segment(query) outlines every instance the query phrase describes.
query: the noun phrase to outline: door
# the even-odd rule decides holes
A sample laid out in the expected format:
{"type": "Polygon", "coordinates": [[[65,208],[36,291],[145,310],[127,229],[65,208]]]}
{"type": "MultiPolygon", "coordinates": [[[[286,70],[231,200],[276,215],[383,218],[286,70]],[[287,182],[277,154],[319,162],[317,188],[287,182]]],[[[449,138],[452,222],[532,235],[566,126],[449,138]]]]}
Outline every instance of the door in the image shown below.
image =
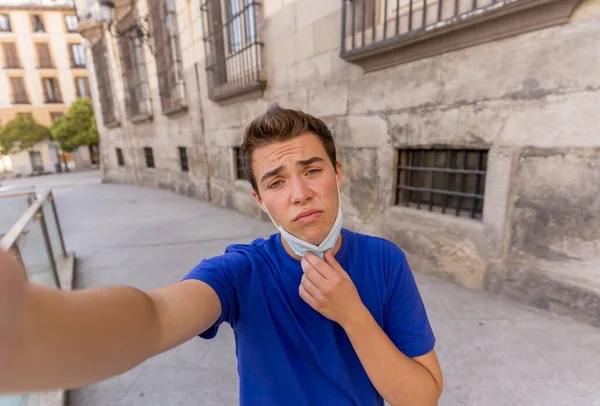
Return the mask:
{"type": "Polygon", "coordinates": [[[32,166],[33,172],[42,172],[44,171],[44,167],[42,157],[40,152],[38,151],[29,151],[30,158],[32,166]]]}

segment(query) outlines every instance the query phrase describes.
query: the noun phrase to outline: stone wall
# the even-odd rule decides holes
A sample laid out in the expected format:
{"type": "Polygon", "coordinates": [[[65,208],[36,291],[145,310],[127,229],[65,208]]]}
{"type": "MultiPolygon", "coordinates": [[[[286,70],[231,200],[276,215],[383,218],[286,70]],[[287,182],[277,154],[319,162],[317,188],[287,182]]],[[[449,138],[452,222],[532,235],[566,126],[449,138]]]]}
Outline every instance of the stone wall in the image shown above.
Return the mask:
{"type": "MultiPolygon", "coordinates": [[[[151,80],[154,115],[152,122],[134,125],[122,118],[120,128],[102,130],[102,168],[104,180],[167,188],[257,217],[267,218],[251,197],[249,183],[236,179],[236,163],[233,149],[241,144],[244,126],[274,103],[303,110],[323,118],[333,131],[344,173],[342,196],[346,226],[390,238],[406,251],[414,270],[447,278],[469,287],[502,293],[548,309],[550,305],[529,297],[517,280],[530,272],[543,273],[560,262],[573,267],[573,260],[589,263],[600,260],[598,151],[597,110],[600,100],[600,50],[600,0],[583,0],[568,23],[368,73],[339,57],[341,13],[339,0],[263,1],[261,37],[265,44],[262,57],[267,83],[265,91],[215,103],[208,99],[199,0],[187,2],[177,1],[189,109],[175,118],[161,115],[153,62],[147,65],[151,80]],[[481,221],[393,206],[397,147],[442,146],[489,149],[483,217],[481,221]],[[175,148],[180,145],[190,148],[191,173],[184,177],[179,168],[175,148]],[[157,169],[145,169],[142,146],[154,146],[157,169]],[[115,145],[125,148],[126,168],[116,166],[115,145]]],[[[582,278],[600,281],[597,269],[590,265],[582,278]]],[[[560,306],[575,306],[592,318],[592,306],[564,303],[560,306]]]]}

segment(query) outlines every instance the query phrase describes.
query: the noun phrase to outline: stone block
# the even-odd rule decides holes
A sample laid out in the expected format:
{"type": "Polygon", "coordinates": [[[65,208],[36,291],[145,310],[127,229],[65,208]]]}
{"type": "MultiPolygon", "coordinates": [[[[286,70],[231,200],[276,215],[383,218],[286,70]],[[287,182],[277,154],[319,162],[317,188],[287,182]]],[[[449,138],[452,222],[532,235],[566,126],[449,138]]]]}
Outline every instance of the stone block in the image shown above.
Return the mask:
{"type": "Polygon", "coordinates": [[[570,22],[575,23],[594,21],[600,20],[600,0],[585,0],[576,8],[571,17],[570,22]]]}
{"type": "Polygon", "coordinates": [[[337,51],[339,54],[341,30],[341,11],[336,11],[314,22],[313,26],[314,48],[314,53],[318,54],[329,51],[337,51]]]}
{"type": "Polygon", "coordinates": [[[519,160],[516,176],[514,209],[511,221],[511,253],[515,256],[523,256],[555,261],[600,259],[600,196],[598,192],[600,183],[600,149],[580,149],[558,150],[532,148],[524,151],[519,160]]]}
{"type": "Polygon", "coordinates": [[[288,86],[291,88],[302,86],[312,86],[324,84],[330,77],[332,73],[331,64],[331,58],[329,54],[324,53],[323,54],[307,59],[298,62],[291,66],[291,71],[289,75],[289,81],[288,86]]]}
{"type": "Polygon", "coordinates": [[[347,148],[343,147],[338,149],[338,159],[342,164],[342,192],[351,206],[351,209],[355,216],[363,220],[369,219],[376,214],[379,207],[379,182],[377,170],[377,151],[374,149],[362,148],[347,148]]]}
{"type": "Polygon", "coordinates": [[[285,108],[299,109],[303,111],[308,111],[307,89],[303,87],[304,88],[299,88],[295,91],[291,92],[286,92],[280,95],[273,95],[268,97],[268,104],[271,105],[277,102],[281,106],[285,108]]]}
{"type": "MultiPolygon", "coordinates": [[[[295,18],[297,4],[295,2],[285,5],[272,14],[267,14],[265,11],[265,17],[262,24],[262,36],[267,44],[270,39],[290,37],[296,34],[296,16],[295,18]]],[[[274,7],[271,11],[275,11],[274,7]]]]}
{"type": "Polygon", "coordinates": [[[347,113],[348,99],[348,85],[344,83],[336,86],[313,88],[308,91],[308,107],[309,113],[320,117],[338,115],[344,115],[347,113]]]}
{"type": "Polygon", "coordinates": [[[296,4],[296,26],[298,30],[302,29],[303,27],[307,26],[336,11],[341,9],[341,2],[336,0],[298,0],[292,4],[296,4]]]}
{"type": "Polygon", "coordinates": [[[386,120],[378,116],[351,116],[347,118],[348,126],[348,132],[342,135],[338,133],[337,143],[344,146],[362,148],[378,148],[389,144],[390,140],[388,132],[388,125],[386,120]]]}
{"type": "Polygon", "coordinates": [[[459,109],[436,109],[428,108],[423,110],[407,111],[389,115],[388,119],[390,127],[390,134],[393,144],[398,147],[415,146],[421,146],[433,144],[449,144],[465,142],[470,138],[469,143],[479,140],[476,136],[470,137],[463,135],[461,137],[461,131],[457,129],[460,118],[459,109]]]}

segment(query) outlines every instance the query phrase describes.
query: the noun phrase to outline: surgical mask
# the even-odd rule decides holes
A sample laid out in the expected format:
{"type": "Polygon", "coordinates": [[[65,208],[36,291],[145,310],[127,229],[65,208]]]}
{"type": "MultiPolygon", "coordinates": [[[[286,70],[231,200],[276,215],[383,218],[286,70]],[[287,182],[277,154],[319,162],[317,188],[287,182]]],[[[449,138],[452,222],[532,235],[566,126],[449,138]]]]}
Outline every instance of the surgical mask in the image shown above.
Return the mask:
{"type": "Polygon", "coordinates": [[[308,250],[314,253],[322,259],[324,258],[324,254],[328,249],[333,249],[341,232],[342,224],[341,198],[336,175],[336,184],[338,196],[338,210],[336,219],[328,235],[318,246],[305,241],[289,233],[274,221],[263,202],[263,206],[275,226],[279,231],[284,239],[296,255],[303,257],[308,250]]]}

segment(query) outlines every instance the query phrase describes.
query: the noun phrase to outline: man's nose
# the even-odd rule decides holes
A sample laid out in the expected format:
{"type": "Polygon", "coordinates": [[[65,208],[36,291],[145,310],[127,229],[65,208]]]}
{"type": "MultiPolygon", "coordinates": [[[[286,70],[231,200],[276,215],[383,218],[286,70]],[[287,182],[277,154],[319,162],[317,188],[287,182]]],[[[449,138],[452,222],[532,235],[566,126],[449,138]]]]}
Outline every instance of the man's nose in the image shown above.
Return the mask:
{"type": "Polygon", "coordinates": [[[291,196],[291,200],[292,204],[296,205],[300,205],[312,199],[313,194],[308,184],[301,178],[296,178],[291,180],[291,189],[292,187],[291,196]]]}

